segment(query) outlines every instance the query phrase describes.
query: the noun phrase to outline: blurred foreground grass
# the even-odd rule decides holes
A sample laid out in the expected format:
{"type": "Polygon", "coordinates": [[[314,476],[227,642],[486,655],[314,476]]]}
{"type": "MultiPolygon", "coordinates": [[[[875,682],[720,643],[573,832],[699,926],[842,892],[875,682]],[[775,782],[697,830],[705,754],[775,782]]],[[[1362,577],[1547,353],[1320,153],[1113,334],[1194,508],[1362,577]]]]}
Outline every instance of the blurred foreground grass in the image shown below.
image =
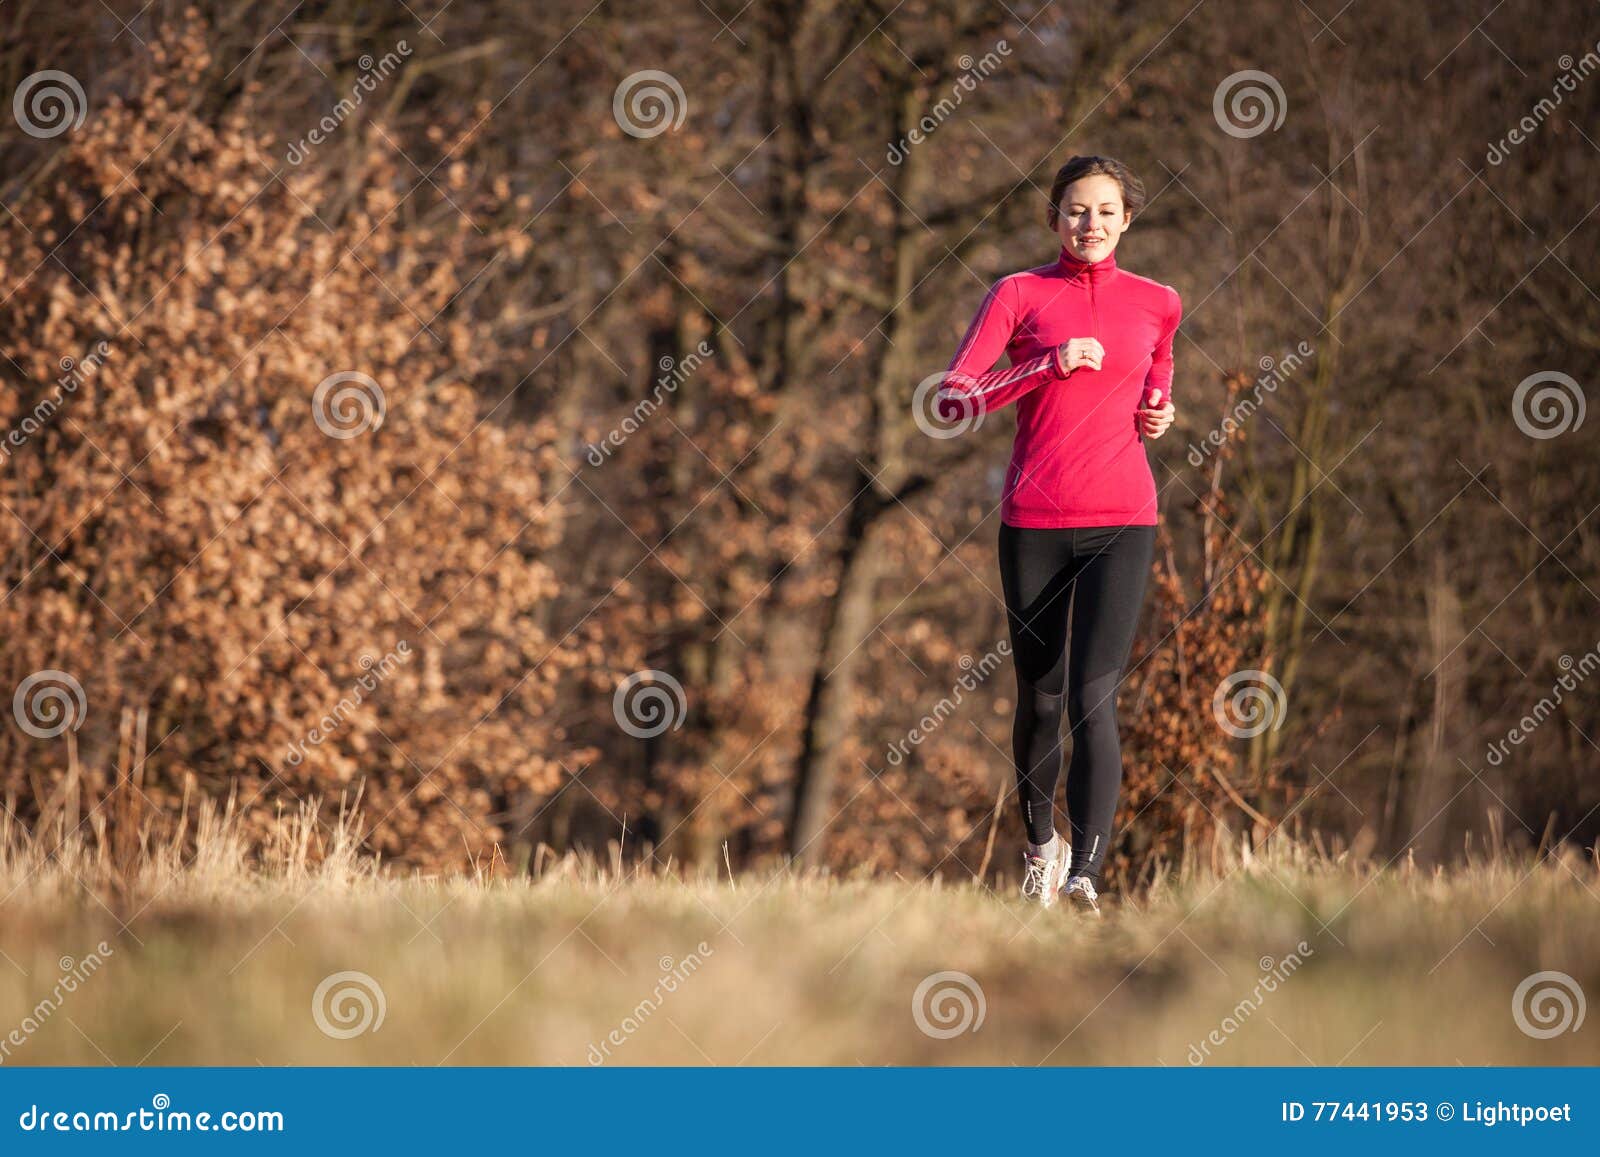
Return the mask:
{"type": "MultiPolygon", "coordinates": [[[[1098,923],[1061,908],[1044,913],[981,886],[773,875],[695,880],[611,870],[573,857],[546,866],[538,879],[389,879],[342,848],[313,865],[293,840],[274,865],[250,867],[214,822],[191,864],[158,855],[109,884],[103,859],[70,844],[48,856],[11,845],[0,860],[0,1064],[1022,1064],[1591,1064],[1600,1062],[1600,1025],[1588,1022],[1543,1040],[1520,1029],[1512,1001],[1520,981],[1542,970],[1564,973],[1589,995],[1600,994],[1600,883],[1593,864],[1576,857],[1497,861],[1441,873],[1353,866],[1291,849],[1109,902],[1098,923]]],[[[1561,994],[1541,981],[1522,1003],[1526,1024],[1562,1017],[1561,994]]]]}

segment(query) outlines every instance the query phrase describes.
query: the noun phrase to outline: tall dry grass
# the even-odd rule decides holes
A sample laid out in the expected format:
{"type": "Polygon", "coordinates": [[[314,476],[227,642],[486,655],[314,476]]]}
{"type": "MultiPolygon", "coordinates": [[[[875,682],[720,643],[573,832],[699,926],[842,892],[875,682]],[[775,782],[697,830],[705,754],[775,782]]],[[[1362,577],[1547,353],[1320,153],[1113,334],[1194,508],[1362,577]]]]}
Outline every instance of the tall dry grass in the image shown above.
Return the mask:
{"type": "Polygon", "coordinates": [[[1463,867],[1439,871],[1275,842],[1264,855],[1218,849],[1218,862],[1174,867],[1138,894],[1112,895],[1100,922],[1020,904],[1009,880],[986,884],[765,870],[734,875],[635,862],[615,843],[609,857],[537,855],[525,875],[494,865],[443,877],[381,869],[354,849],[359,809],[347,805],[337,825],[317,824],[315,809],[286,813],[270,849],[252,845],[231,808],[201,799],[186,815],[187,842],[147,842],[124,864],[86,831],[30,832],[9,819],[0,825],[0,1034],[33,1021],[2,1063],[738,1064],[1192,1064],[1207,1034],[1234,1023],[1200,1060],[1212,1064],[1594,1063],[1593,1027],[1540,1040],[1519,1030],[1510,1003],[1517,984],[1535,972],[1558,969],[1589,993],[1600,992],[1600,874],[1570,851],[1539,858],[1480,850],[1463,867]],[[920,983],[937,972],[963,972],[983,997],[984,1021],[979,1028],[940,1040],[919,1029],[912,1002],[920,983]],[[317,989],[347,973],[344,1015],[384,1008],[382,1024],[344,1039],[323,1030],[336,1008],[317,989]],[[62,968],[106,944],[99,972],[38,1015],[62,968]],[[1256,1006],[1240,1011],[1264,974],[1295,955],[1297,968],[1256,1006]],[[665,994],[661,980],[693,959],[695,967],[665,994]]]}

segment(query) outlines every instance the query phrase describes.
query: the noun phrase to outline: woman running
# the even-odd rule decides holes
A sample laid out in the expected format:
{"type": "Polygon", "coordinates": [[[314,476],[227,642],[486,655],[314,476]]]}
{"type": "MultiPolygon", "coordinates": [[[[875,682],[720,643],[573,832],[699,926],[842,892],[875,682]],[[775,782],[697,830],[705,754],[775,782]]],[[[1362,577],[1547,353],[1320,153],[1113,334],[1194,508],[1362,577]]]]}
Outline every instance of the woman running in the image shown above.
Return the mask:
{"type": "Polygon", "coordinates": [[[1141,182],[1119,160],[1075,155],[1055,175],[1046,220],[1062,243],[1055,262],[1003,277],[990,288],[945,374],[936,402],[942,418],[958,422],[1017,401],[1017,430],[1005,485],[997,542],[1018,691],[1012,746],[1027,842],[1022,894],[1049,908],[1063,891],[1075,907],[1098,915],[1097,889],[1121,786],[1122,769],[1115,701],[1142,604],[1157,524],[1156,491],[1142,439],[1160,437],[1172,423],[1173,342],[1182,304],[1174,288],[1118,268],[1114,253],[1146,197],[1141,182]],[[1062,771],[1061,721],[1065,711],[1073,743],[1066,787],[1069,839],[1056,834],[1054,793],[1062,771]],[[1009,356],[1009,368],[992,369],[1002,351],[1009,356]]]}

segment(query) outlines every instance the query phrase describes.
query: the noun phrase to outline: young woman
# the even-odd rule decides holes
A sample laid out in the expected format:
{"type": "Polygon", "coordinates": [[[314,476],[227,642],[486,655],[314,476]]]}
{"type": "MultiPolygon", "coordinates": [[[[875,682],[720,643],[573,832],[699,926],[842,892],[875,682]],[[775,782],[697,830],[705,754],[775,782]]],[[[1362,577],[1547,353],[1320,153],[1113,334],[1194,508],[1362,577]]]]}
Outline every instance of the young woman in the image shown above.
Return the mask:
{"type": "Polygon", "coordinates": [[[1098,914],[1097,887],[1120,791],[1122,770],[1115,701],[1142,604],[1157,524],[1156,490],[1142,439],[1163,435],[1175,416],[1170,397],[1173,337],[1182,313],[1176,290],[1119,268],[1114,251],[1145,200],[1142,184],[1124,164],[1106,157],[1074,156],[1055,174],[1046,221],[1062,242],[1056,261],[1004,277],[990,288],[941,382],[937,405],[944,419],[956,421],[1018,401],[1017,429],[1001,507],[999,557],[1018,691],[1012,746],[1028,847],[1024,854],[1023,894],[1049,908],[1062,892],[1079,909],[1098,914]],[[1066,787],[1069,840],[1057,834],[1052,810],[1062,764],[1062,713],[1069,721],[1073,745],[1066,787]],[[992,369],[1002,351],[1009,355],[1009,368],[992,369]]]}

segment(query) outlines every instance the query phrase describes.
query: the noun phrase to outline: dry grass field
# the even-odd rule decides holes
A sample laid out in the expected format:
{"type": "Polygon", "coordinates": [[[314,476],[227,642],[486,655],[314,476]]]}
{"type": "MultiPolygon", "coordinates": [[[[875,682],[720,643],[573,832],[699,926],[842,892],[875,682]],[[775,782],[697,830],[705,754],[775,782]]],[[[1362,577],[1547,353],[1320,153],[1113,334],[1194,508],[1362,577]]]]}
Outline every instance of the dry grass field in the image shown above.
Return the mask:
{"type": "Polygon", "coordinates": [[[1576,858],[1493,862],[1446,872],[1350,865],[1294,849],[1163,882],[1141,897],[1111,897],[1099,922],[1059,908],[1045,913],[979,884],[796,876],[783,872],[695,880],[570,858],[543,862],[537,875],[399,879],[378,871],[337,834],[314,863],[304,827],[267,862],[248,863],[226,820],[204,811],[188,862],[158,850],[123,872],[73,840],[48,853],[7,831],[0,884],[0,1064],[234,1064],[829,1064],[1576,1064],[1600,1061],[1595,1025],[1576,1023],[1549,1037],[1522,1031],[1512,1007],[1518,984],[1539,971],[1566,973],[1572,984],[1534,982],[1521,1016],[1535,1031],[1576,1018],[1580,990],[1600,991],[1600,887],[1593,865],[1576,858]]]}

